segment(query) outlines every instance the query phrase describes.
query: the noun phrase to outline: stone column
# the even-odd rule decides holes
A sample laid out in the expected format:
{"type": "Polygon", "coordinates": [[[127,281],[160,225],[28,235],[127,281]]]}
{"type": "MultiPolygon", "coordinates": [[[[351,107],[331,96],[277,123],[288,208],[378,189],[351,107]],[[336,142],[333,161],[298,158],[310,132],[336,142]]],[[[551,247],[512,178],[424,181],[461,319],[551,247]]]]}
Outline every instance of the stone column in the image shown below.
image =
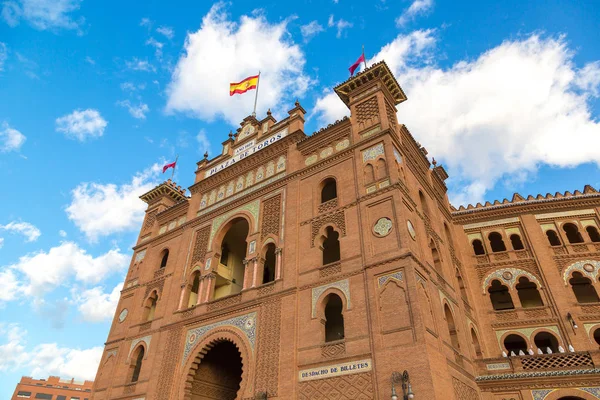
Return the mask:
{"type": "Polygon", "coordinates": [[[245,290],[249,288],[250,284],[250,278],[251,274],[249,264],[249,260],[245,258],[243,261],[244,269],[244,275],[243,286],[242,290],[245,290]]]}
{"type": "Polygon", "coordinates": [[[201,276],[200,279],[200,287],[199,285],[197,300],[196,305],[200,305],[202,302],[203,293],[204,289],[205,279],[206,281],[205,276],[201,276]]]}
{"type": "Polygon", "coordinates": [[[186,282],[181,285],[181,292],[178,310],[183,310],[183,301],[184,303],[185,294],[187,290],[187,282],[186,282]]]}
{"type": "Polygon", "coordinates": [[[208,279],[207,284],[205,296],[203,302],[207,302],[213,296],[214,292],[215,277],[214,273],[211,273],[206,276],[206,279],[208,279]]]}
{"type": "Polygon", "coordinates": [[[252,261],[253,269],[253,274],[252,287],[256,287],[257,280],[258,264],[258,257],[254,257],[251,261],[252,261]]]}
{"type": "Polygon", "coordinates": [[[276,258],[276,265],[275,276],[275,280],[279,280],[281,277],[281,269],[282,257],[281,252],[282,254],[282,248],[276,248],[275,252],[276,258]]]}

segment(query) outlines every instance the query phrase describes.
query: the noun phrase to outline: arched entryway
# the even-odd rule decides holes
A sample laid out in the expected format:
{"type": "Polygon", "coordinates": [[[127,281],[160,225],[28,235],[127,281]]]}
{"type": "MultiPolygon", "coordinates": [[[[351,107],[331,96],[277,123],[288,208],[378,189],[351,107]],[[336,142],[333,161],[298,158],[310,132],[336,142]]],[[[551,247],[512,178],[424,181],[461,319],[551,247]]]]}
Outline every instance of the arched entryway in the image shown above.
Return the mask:
{"type": "Polygon", "coordinates": [[[242,378],[243,367],[242,358],[239,350],[233,342],[227,340],[223,340],[215,343],[205,350],[205,354],[201,359],[192,381],[190,397],[191,400],[234,400],[242,397],[238,395],[242,378]]]}

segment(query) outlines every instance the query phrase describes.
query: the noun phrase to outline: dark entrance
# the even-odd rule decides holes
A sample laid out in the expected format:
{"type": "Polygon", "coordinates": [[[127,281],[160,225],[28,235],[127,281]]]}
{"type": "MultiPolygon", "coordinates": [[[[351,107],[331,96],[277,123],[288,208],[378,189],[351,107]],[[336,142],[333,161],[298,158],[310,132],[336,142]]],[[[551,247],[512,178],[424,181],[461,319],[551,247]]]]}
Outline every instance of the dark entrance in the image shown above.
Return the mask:
{"type": "Polygon", "coordinates": [[[222,341],[213,346],[202,359],[194,377],[192,385],[192,400],[236,400],[242,377],[242,363],[241,354],[232,342],[226,341],[222,341]]]}

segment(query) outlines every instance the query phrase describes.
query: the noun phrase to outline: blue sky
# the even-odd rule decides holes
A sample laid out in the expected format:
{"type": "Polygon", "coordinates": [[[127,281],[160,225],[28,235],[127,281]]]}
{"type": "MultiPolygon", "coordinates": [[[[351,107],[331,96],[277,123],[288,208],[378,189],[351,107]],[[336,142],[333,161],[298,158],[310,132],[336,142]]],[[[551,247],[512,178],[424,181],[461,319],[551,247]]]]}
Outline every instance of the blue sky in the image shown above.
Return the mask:
{"type": "Polygon", "coordinates": [[[276,118],[283,118],[297,97],[308,112],[307,134],[347,113],[330,88],[348,77],[347,67],[357,59],[364,43],[368,62],[386,59],[410,99],[399,107],[398,117],[452,176],[448,183],[453,205],[512,197],[512,193],[531,194],[581,189],[585,183],[600,186],[598,163],[600,156],[600,57],[597,1],[399,1],[199,2],[130,2],[75,0],[10,0],[2,2],[0,18],[0,177],[2,181],[0,221],[0,398],[8,398],[21,375],[93,378],[145,208],[137,196],[164,179],[158,167],[180,155],[175,180],[185,188],[193,183],[195,164],[205,151],[215,156],[230,130],[251,112],[254,94],[228,97],[228,83],[262,71],[258,117],[270,107],[276,118]]]}

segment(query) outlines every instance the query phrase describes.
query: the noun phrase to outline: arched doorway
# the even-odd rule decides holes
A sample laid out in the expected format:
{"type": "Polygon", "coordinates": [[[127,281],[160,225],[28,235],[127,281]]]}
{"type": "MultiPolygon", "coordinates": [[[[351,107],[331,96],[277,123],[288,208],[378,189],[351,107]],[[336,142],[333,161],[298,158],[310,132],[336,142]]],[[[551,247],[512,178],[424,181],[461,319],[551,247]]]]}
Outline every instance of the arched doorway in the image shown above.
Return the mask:
{"type": "Polygon", "coordinates": [[[238,393],[242,379],[242,358],[239,350],[231,341],[223,340],[215,344],[209,349],[201,360],[197,370],[193,376],[191,391],[191,400],[234,400],[238,397],[238,393]]]}

